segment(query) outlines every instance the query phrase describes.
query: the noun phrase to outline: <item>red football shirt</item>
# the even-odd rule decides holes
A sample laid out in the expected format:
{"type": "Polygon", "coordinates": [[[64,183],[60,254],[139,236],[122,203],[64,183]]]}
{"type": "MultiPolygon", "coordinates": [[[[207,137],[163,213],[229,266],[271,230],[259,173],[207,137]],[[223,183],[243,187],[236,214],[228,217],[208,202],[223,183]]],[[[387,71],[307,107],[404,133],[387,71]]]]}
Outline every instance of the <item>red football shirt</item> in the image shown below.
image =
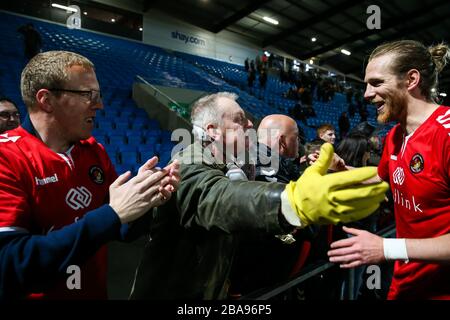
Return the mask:
{"type": "MultiPolygon", "coordinates": [[[[10,131],[5,135],[0,135],[0,146],[1,150],[0,169],[0,229],[25,229],[35,235],[42,235],[72,223],[90,211],[108,202],[109,185],[113,182],[117,175],[110,160],[103,147],[92,138],[76,143],[64,154],[55,153],[40,140],[21,127],[10,131]]],[[[69,298],[93,298],[102,299],[107,298],[106,286],[107,256],[106,246],[104,246],[83,265],[79,266],[81,270],[81,290],[68,290],[65,279],[61,279],[60,283],[43,294],[43,297],[62,299],[69,298]]]]}
{"type": "MultiPolygon", "coordinates": [[[[394,199],[397,234],[397,238],[431,238],[450,233],[450,108],[441,105],[415,132],[406,136],[399,124],[388,133],[382,157],[378,169],[379,176],[385,181],[389,181],[394,199]]],[[[394,274],[388,298],[393,299],[450,299],[450,266],[441,264],[418,262],[409,262],[395,261],[394,274]]]]}

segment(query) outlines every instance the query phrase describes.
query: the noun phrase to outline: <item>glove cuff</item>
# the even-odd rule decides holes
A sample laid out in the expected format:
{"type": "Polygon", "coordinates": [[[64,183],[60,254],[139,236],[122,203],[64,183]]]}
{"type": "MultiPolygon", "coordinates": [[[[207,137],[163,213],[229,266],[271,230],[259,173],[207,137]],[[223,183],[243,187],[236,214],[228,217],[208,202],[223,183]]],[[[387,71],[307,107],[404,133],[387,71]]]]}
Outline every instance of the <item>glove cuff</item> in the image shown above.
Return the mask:
{"type": "Polygon", "coordinates": [[[297,210],[290,204],[292,203],[289,199],[288,193],[286,189],[281,193],[281,211],[283,215],[287,222],[293,226],[300,228],[301,227],[306,227],[306,224],[302,222],[298,214],[297,215],[297,210]]]}

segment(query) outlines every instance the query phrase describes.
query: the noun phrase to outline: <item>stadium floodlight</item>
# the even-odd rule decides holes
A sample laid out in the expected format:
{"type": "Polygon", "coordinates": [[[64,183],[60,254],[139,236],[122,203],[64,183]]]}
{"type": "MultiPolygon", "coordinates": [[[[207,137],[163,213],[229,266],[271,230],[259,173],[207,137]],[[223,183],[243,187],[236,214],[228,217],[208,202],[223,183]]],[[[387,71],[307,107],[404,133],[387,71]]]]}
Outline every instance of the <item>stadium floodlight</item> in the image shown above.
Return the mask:
{"type": "Polygon", "coordinates": [[[51,6],[55,8],[57,8],[68,11],[77,13],[79,11],[75,8],[70,7],[62,5],[56,3],[52,3],[51,6]]]}
{"type": "Polygon", "coordinates": [[[341,53],[342,53],[349,56],[350,54],[351,56],[351,52],[345,49],[341,49],[341,53]]]}
{"type": "Polygon", "coordinates": [[[264,20],[272,24],[277,25],[280,23],[276,20],[272,18],[265,16],[264,15],[263,20],[264,20]]]}
{"type": "Polygon", "coordinates": [[[313,42],[317,41],[317,39],[318,38],[314,37],[312,38],[311,39],[312,43],[313,42]]]}

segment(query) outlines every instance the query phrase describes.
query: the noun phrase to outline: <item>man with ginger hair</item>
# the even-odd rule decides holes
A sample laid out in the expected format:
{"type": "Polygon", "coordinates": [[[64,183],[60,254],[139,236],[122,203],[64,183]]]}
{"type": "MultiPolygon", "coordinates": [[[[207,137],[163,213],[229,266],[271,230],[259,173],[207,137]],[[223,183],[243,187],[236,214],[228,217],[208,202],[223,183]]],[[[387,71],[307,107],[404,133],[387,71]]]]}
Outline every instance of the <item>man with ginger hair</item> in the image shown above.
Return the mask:
{"type": "Polygon", "coordinates": [[[378,169],[379,178],[390,182],[394,203],[397,233],[396,239],[384,239],[366,231],[343,227],[353,237],[332,243],[329,254],[331,262],[340,263],[343,268],[357,267],[363,264],[376,264],[386,261],[395,261],[394,274],[387,299],[450,299],[450,118],[450,108],[437,103],[438,83],[438,75],[450,58],[449,46],[443,44],[427,47],[417,41],[402,40],[384,44],[376,48],[369,57],[365,78],[367,85],[364,97],[377,107],[379,122],[384,123],[395,121],[399,122],[387,135],[382,157],[378,169]]]}
{"type": "Polygon", "coordinates": [[[96,112],[103,108],[100,90],[92,62],[79,54],[63,51],[50,51],[35,55],[23,70],[21,78],[21,91],[28,113],[22,125],[5,133],[0,140],[0,300],[31,298],[38,299],[107,299],[107,253],[105,243],[121,239],[125,233],[126,225],[142,216],[152,208],[168,201],[178,184],[179,177],[177,162],[162,170],[154,169],[158,159],[154,156],[140,168],[137,176],[130,179],[129,171],[118,177],[105,150],[92,136],[96,112]]]}
{"type": "Polygon", "coordinates": [[[334,144],[336,139],[335,130],[335,128],[330,124],[322,124],[317,130],[317,137],[321,139],[326,142],[328,142],[332,144],[334,144]]]}

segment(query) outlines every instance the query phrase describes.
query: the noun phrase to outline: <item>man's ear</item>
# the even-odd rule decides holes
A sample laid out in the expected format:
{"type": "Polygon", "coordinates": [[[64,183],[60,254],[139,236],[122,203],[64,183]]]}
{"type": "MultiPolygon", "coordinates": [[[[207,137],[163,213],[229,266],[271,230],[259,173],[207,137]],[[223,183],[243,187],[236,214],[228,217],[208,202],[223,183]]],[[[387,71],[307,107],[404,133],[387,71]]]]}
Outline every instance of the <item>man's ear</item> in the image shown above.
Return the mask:
{"type": "Polygon", "coordinates": [[[47,89],[40,89],[36,94],[35,99],[36,97],[37,104],[40,109],[48,113],[49,113],[53,112],[53,108],[51,100],[50,93],[47,89]]]}
{"type": "Polygon", "coordinates": [[[206,125],[206,133],[212,141],[214,141],[219,138],[220,132],[217,125],[210,123],[206,125]]]}
{"type": "Polygon", "coordinates": [[[406,75],[406,84],[408,91],[411,91],[418,87],[418,86],[420,83],[421,76],[419,71],[416,69],[410,69],[406,75]]]}
{"type": "Polygon", "coordinates": [[[287,147],[286,143],[286,139],[285,135],[279,135],[278,138],[279,148],[280,150],[288,148],[287,147]]]}
{"type": "Polygon", "coordinates": [[[319,136],[319,138],[323,140],[324,134],[325,133],[321,133],[319,136]]]}

